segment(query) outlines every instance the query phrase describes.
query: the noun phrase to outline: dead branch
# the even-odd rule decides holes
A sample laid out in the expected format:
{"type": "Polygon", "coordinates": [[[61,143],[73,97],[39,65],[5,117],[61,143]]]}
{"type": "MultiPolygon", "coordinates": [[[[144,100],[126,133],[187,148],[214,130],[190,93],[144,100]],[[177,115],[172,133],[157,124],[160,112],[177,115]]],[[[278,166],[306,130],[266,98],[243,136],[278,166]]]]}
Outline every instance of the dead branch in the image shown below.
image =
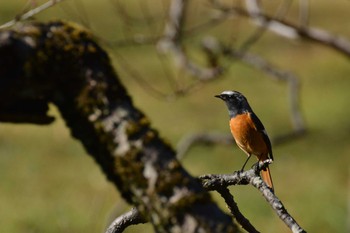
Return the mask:
{"type": "Polygon", "coordinates": [[[119,217],[112,222],[108,228],[105,233],[119,233],[123,232],[126,228],[132,225],[135,225],[145,223],[147,222],[140,214],[138,210],[136,208],[132,208],[131,210],[124,214],[119,217]]]}
{"type": "MultiPolygon", "coordinates": [[[[270,205],[282,221],[291,229],[293,233],[307,233],[295,220],[287,211],[282,203],[274,193],[270,189],[264,182],[261,178],[259,174],[262,168],[271,161],[266,161],[257,163],[252,169],[245,171],[238,171],[231,174],[221,174],[217,175],[211,174],[200,176],[199,178],[202,182],[203,187],[210,191],[216,191],[220,192],[222,189],[232,185],[245,185],[250,184],[259,190],[259,191],[270,205]]],[[[230,208],[236,208],[234,202],[230,208]]],[[[228,201],[225,203],[229,205],[228,201]]]]}
{"type": "Polygon", "coordinates": [[[201,184],[186,171],[175,157],[175,153],[171,146],[164,142],[143,113],[134,106],[132,100],[113,69],[108,56],[94,40],[92,34],[75,24],[58,21],[47,23],[39,23],[17,24],[15,29],[0,31],[0,118],[5,115],[8,122],[13,116],[14,122],[33,123],[32,116],[48,120],[47,107],[49,103],[56,105],[71,131],[72,136],[81,141],[85,149],[96,161],[107,177],[118,189],[124,199],[136,207],[142,217],[153,225],[156,232],[237,232],[237,226],[231,222],[231,218],[218,208],[201,184]],[[35,110],[31,113],[32,105],[35,110]]]}

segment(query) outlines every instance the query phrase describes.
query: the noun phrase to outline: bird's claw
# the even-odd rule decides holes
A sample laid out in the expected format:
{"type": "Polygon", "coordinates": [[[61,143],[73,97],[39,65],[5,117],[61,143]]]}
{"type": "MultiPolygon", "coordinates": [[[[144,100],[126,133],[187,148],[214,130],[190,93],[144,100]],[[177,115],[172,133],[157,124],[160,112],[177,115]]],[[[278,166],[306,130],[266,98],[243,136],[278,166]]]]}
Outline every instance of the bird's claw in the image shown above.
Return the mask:
{"type": "Polygon", "coordinates": [[[267,159],[263,161],[259,161],[255,163],[252,166],[252,170],[253,168],[256,173],[258,173],[259,172],[268,166],[268,165],[273,163],[273,160],[271,159],[267,159]]]}

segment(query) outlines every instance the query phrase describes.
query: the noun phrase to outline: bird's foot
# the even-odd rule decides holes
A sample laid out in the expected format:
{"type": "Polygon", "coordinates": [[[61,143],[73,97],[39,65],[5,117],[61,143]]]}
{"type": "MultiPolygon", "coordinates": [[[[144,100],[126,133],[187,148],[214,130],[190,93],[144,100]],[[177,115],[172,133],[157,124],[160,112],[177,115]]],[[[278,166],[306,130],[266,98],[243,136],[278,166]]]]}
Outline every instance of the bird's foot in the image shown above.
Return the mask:
{"type": "Polygon", "coordinates": [[[266,169],[264,168],[268,167],[268,165],[273,163],[273,160],[271,159],[267,159],[263,161],[259,161],[255,163],[252,165],[252,169],[254,169],[256,173],[261,172],[259,171],[266,169]]]}

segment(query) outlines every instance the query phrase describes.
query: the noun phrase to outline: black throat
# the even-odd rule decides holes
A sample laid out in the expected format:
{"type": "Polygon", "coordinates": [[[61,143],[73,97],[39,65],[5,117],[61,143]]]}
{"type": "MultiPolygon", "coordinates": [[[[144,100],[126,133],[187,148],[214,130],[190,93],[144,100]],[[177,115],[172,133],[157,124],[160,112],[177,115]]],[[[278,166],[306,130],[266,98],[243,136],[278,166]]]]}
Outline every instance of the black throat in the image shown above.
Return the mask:
{"type": "Polygon", "coordinates": [[[232,118],[236,117],[238,115],[245,113],[251,113],[252,111],[252,110],[249,104],[245,101],[238,104],[234,104],[229,102],[226,102],[226,104],[228,109],[229,115],[229,117],[232,118]]]}

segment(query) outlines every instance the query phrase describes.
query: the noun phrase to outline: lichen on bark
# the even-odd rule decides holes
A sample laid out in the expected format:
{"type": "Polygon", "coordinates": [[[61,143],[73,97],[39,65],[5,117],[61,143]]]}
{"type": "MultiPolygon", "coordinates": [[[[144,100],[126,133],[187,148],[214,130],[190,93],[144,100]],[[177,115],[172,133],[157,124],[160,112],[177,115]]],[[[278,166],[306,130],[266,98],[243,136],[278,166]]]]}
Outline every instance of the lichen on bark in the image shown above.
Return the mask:
{"type": "Polygon", "coordinates": [[[200,183],[187,172],[176,159],[174,149],[159,136],[158,131],[152,128],[149,119],[138,109],[134,106],[131,98],[111,65],[108,55],[96,42],[92,33],[75,24],[61,21],[54,22],[18,24],[14,29],[0,31],[0,121],[7,122],[49,124],[54,119],[47,115],[48,103],[56,104],[73,137],[81,141],[87,151],[96,161],[109,180],[115,184],[125,200],[134,205],[147,220],[151,222],[157,232],[237,232],[237,228],[232,222],[231,218],[218,208],[209,195],[202,187],[200,183]]]}

